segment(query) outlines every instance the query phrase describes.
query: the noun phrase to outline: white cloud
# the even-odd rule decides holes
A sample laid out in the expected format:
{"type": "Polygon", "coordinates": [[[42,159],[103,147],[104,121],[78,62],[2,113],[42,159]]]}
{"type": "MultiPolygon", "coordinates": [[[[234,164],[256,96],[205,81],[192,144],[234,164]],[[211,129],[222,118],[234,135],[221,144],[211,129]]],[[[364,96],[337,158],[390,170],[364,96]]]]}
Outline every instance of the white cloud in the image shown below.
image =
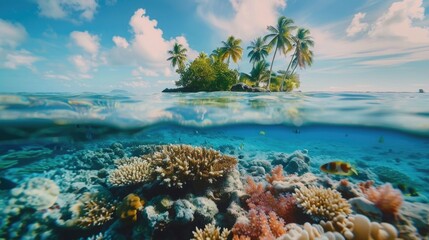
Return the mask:
{"type": "Polygon", "coordinates": [[[40,15],[50,18],[57,19],[66,19],[73,16],[75,14],[80,14],[79,17],[80,19],[88,21],[92,20],[98,6],[97,1],[95,0],[37,0],[38,8],[39,6],[40,15]]]}
{"type": "Polygon", "coordinates": [[[374,38],[379,38],[388,39],[392,37],[414,43],[422,43],[429,44],[429,29],[426,27],[413,26],[413,20],[424,20],[425,16],[424,15],[425,10],[422,0],[403,0],[392,4],[386,13],[383,14],[373,25],[368,35],[374,38]]]}
{"type": "Polygon", "coordinates": [[[13,48],[17,46],[24,41],[27,35],[25,28],[20,24],[18,23],[11,23],[7,21],[0,19],[0,47],[4,46],[5,47],[11,47],[13,48]]]}
{"type": "Polygon", "coordinates": [[[13,23],[0,19],[0,68],[17,69],[20,67],[25,67],[35,71],[33,64],[41,59],[30,52],[24,49],[17,49],[25,40],[27,36],[27,33],[25,29],[21,24],[17,23],[13,23]]]}
{"type": "Polygon", "coordinates": [[[83,49],[87,52],[94,55],[98,53],[99,47],[100,47],[99,38],[97,35],[92,35],[86,31],[85,32],[73,31],[70,35],[72,39],[75,43],[77,45],[83,49]]]}
{"type": "MultiPolygon", "coordinates": [[[[315,41],[315,57],[322,59],[354,59],[358,65],[365,66],[388,66],[401,64],[418,61],[429,61],[429,28],[418,26],[419,21],[424,21],[424,8],[421,0],[403,0],[391,4],[389,8],[384,11],[379,13],[372,22],[368,20],[368,25],[367,30],[361,30],[361,34],[352,39],[342,37],[341,34],[345,30],[330,26],[322,28],[312,28],[311,31],[315,41]]],[[[371,15],[377,15],[375,12],[371,15]]]]}
{"type": "Polygon", "coordinates": [[[226,11],[218,11],[220,5],[218,1],[204,0],[200,0],[198,3],[198,12],[201,17],[216,28],[220,30],[220,33],[227,35],[233,35],[245,41],[253,40],[254,38],[264,34],[268,25],[274,25],[277,19],[280,15],[280,11],[286,7],[286,0],[229,0],[230,7],[232,7],[232,15],[225,14],[226,11]]]}
{"type": "Polygon", "coordinates": [[[131,18],[129,23],[132,29],[133,36],[132,40],[128,40],[120,36],[115,36],[112,40],[115,44],[114,48],[110,50],[108,58],[111,64],[116,64],[133,65],[145,69],[145,71],[133,71],[134,74],[138,73],[147,76],[163,75],[164,76],[170,75],[171,70],[165,70],[170,68],[170,63],[166,60],[169,56],[167,52],[171,49],[176,41],[184,45],[188,50],[187,54],[189,59],[195,58],[198,54],[195,50],[191,49],[185,37],[183,36],[179,36],[168,40],[163,37],[163,31],[157,26],[158,24],[155,19],[150,19],[145,10],[140,8],[134,14],[131,18]]]}
{"type": "Polygon", "coordinates": [[[28,68],[34,71],[34,66],[33,68],[32,64],[37,61],[40,60],[38,57],[34,56],[29,52],[24,50],[20,51],[16,51],[12,52],[6,54],[6,60],[4,64],[4,67],[12,69],[16,69],[21,66],[27,67],[28,68]]]}
{"type": "Polygon", "coordinates": [[[148,69],[146,69],[140,66],[140,67],[137,68],[132,71],[132,75],[137,77],[138,76],[145,75],[143,76],[156,77],[160,75],[156,72],[156,71],[148,69]]]}
{"type": "Polygon", "coordinates": [[[368,28],[368,24],[366,23],[361,22],[366,15],[365,13],[360,12],[356,14],[355,14],[351,23],[347,29],[346,32],[347,32],[347,36],[351,37],[361,32],[366,30],[368,28]]]}
{"type": "Polygon", "coordinates": [[[71,62],[75,65],[77,69],[83,73],[86,73],[90,71],[94,64],[88,59],[81,55],[74,55],[69,58],[70,62],[71,62]]]}
{"type": "Polygon", "coordinates": [[[122,48],[128,48],[129,44],[127,40],[125,38],[118,36],[114,36],[112,39],[116,46],[122,48]]]}
{"type": "Polygon", "coordinates": [[[150,86],[146,81],[141,80],[137,81],[123,82],[122,84],[127,87],[134,88],[148,88],[150,86]]]}
{"type": "Polygon", "coordinates": [[[44,76],[44,78],[50,79],[61,80],[65,80],[67,81],[72,79],[69,76],[61,74],[56,74],[51,71],[47,71],[49,72],[45,72],[43,76],[44,76]]]}

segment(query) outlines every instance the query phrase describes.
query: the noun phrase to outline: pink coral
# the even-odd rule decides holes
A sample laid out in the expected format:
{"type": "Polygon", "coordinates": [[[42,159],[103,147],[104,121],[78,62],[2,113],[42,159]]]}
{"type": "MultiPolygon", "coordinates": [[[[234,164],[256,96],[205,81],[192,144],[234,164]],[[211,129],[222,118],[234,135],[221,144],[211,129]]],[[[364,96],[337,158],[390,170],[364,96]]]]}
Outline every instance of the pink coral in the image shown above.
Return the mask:
{"type": "Polygon", "coordinates": [[[249,211],[248,218],[248,222],[237,222],[234,226],[232,230],[233,234],[233,239],[236,240],[243,239],[258,240],[260,239],[273,240],[287,232],[286,231],[283,220],[278,217],[274,212],[270,212],[268,216],[263,212],[252,209],[249,211]]]}
{"type": "Polygon", "coordinates": [[[366,190],[366,195],[368,199],[372,202],[386,215],[390,215],[397,216],[399,213],[400,208],[403,202],[402,193],[398,190],[393,189],[392,185],[388,183],[376,188],[372,187],[366,190]]]}
{"type": "Polygon", "coordinates": [[[263,188],[262,184],[257,184],[250,178],[248,178],[248,185],[246,191],[250,196],[246,201],[249,208],[264,212],[266,214],[273,212],[283,219],[286,223],[290,223],[295,221],[298,213],[298,209],[295,198],[289,194],[276,196],[271,192],[263,188]]]}

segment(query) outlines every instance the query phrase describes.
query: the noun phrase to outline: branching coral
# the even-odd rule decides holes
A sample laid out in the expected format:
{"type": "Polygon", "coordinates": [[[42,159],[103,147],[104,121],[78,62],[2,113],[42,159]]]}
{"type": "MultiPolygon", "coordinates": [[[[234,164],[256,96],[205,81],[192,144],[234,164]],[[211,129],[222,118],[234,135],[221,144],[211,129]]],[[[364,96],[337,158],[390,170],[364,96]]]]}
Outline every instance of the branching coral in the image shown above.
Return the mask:
{"type": "Polygon", "coordinates": [[[286,233],[283,220],[278,217],[274,212],[270,212],[268,216],[263,212],[252,209],[253,210],[249,210],[248,219],[237,221],[232,230],[234,240],[245,239],[256,240],[263,239],[272,240],[286,233]]]}
{"type": "Polygon", "coordinates": [[[303,210],[315,220],[329,220],[341,214],[346,214],[346,215],[351,213],[350,205],[341,195],[338,191],[330,189],[326,189],[319,187],[303,187],[296,189],[294,194],[299,207],[303,208],[303,210]]]}
{"type": "Polygon", "coordinates": [[[193,238],[190,240],[208,240],[206,239],[215,240],[227,240],[229,235],[231,231],[225,228],[221,229],[212,224],[208,224],[202,229],[196,228],[196,231],[193,231],[193,238]]]}
{"type": "Polygon", "coordinates": [[[144,205],[144,201],[140,199],[140,197],[134,194],[129,194],[124,198],[122,202],[118,207],[117,213],[121,219],[122,220],[126,222],[133,222],[137,221],[137,215],[138,211],[142,209],[144,205]]]}
{"type": "Polygon", "coordinates": [[[73,213],[74,211],[75,218],[68,223],[69,225],[74,226],[74,225],[84,229],[103,225],[112,219],[115,209],[114,205],[108,201],[103,197],[88,193],[83,196],[72,208],[73,213]]]}
{"type": "Polygon", "coordinates": [[[283,174],[283,166],[281,165],[277,165],[276,167],[272,169],[271,174],[271,175],[266,174],[266,179],[269,184],[273,184],[274,181],[282,181],[286,180],[286,178],[283,174]]]}
{"type": "Polygon", "coordinates": [[[372,202],[386,215],[391,215],[395,216],[398,215],[401,206],[403,202],[402,193],[398,190],[393,189],[391,184],[387,183],[377,188],[372,187],[367,190],[366,193],[367,198],[372,202]]]}
{"type": "Polygon", "coordinates": [[[109,176],[109,181],[112,185],[117,186],[130,185],[139,183],[143,183],[151,180],[153,171],[152,164],[148,161],[143,160],[137,157],[130,158],[124,158],[116,161],[115,164],[119,167],[111,172],[109,176]]]}
{"type": "Polygon", "coordinates": [[[170,187],[176,187],[181,188],[186,184],[190,182],[202,181],[212,183],[233,169],[237,163],[236,158],[223,155],[219,152],[212,149],[208,149],[199,147],[194,147],[187,145],[170,145],[162,147],[162,150],[151,155],[146,155],[142,157],[155,165],[155,171],[158,175],[158,179],[162,180],[164,184],[170,187]]]}
{"type": "Polygon", "coordinates": [[[248,178],[248,185],[246,191],[250,196],[246,201],[250,209],[253,209],[264,212],[265,214],[269,214],[270,212],[274,212],[280,217],[287,223],[292,222],[296,220],[297,211],[296,202],[295,198],[290,194],[275,196],[271,192],[264,189],[261,184],[257,184],[250,178],[248,178]]]}

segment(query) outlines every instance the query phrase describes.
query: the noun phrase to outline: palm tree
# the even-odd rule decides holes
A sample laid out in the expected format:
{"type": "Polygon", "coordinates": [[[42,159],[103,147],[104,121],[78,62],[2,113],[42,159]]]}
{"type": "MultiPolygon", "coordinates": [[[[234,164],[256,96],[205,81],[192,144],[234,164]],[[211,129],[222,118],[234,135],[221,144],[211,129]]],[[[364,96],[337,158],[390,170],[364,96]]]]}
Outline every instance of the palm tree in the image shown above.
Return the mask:
{"type": "Polygon", "coordinates": [[[309,49],[314,46],[314,40],[313,42],[311,35],[310,37],[310,33],[309,29],[299,28],[296,35],[294,39],[296,45],[295,50],[295,60],[296,64],[294,64],[294,68],[292,72],[293,73],[297,67],[298,65],[301,69],[311,65],[313,61],[313,52],[309,49]]]}
{"type": "MultiPolygon", "coordinates": [[[[306,67],[306,65],[311,66],[312,62],[313,52],[309,48],[314,46],[314,41],[313,41],[309,30],[304,28],[299,28],[297,31],[296,35],[292,37],[294,44],[295,49],[294,53],[291,57],[291,59],[286,70],[288,73],[291,66],[293,68],[292,75],[295,70],[298,65],[299,65],[301,69],[306,67]]],[[[283,91],[283,84],[284,80],[283,78],[282,84],[281,91],[283,91]]]]}
{"type": "Polygon", "coordinates": [[[171,61],[172,66],[174,67],[178,66],[178,70],[176,71],[182,71],[185,67],[185,63],[187,58],[186,51],[187,53],[187,49],[183,47],[183,45],[176,42],[173,47],[173,49],[168,51],[168,54],[172,55],[166,60],[171,61]]]}
{"type": "Polygon", "coordinates": [[[219,62],[221,61],[222,53],[222,52],[221,48],[216,48],[215,51],[214,49],[210,55],[210,59],[212,63],[219,62]]]}
{"type": "Polygon", "coordinates": [[[275,49],[270,68],[270,77],[267,85],[267,89],[269,89],[271,82],[271,75],[273,64],[277,51],[280,50],[280,53],[286,54],[292,48],[292,44],[291,31],[297,27],[292,25],[294,21],[284,16],[282,16],[278,19],[276,27],[272,26],[267,27],[270,33],[264,37],[264,40],[271,39],[268,44],[271,48],[274,47],[275,49]]]}
{"type": "Polygon", "coordinates": [[[236,64],[237,62],[237,61],[241,59],[243,50],[241,46],[240,45],[242,41],[240,40],[242,39],[235,39],[234,36],[229,36],[226,42],[222,40],[223,45],[224,46],[220,48],[221,54],[222,52],[221,59],[223,61],[228,58],[227,63],[229,65],[231,57],[236,64]]]}
{"type": "Polygon", "coordinates": [[[250,73],[250,75],[245,73],[242,73],[241,76],[243,79],[246,79],[254,83],[254,86],[259,86],[259,83],[262,82],[266,81],[270,78],[269,74],[268,69],[269,64],[264,61],[258,61],[252,69],[250,73]]]}
{"type": "Polygon", "coordinates": [[[299,75],[295,73],[293,73],[289,71],[280,70],[279,72],[278,70],[279,75],[282,79],[281,81],[281,85],[280,90],[283,91],[289,92],[296,88],[299,88],[300,86],[300,82],[299,75]]]}
{"type": "Polygon", "coordinates": [[[248,61],[253,62],[253,68],[255,64],[256,63],[260,61],[265,60],[266,56],[269,54],[270,48],[269,46],[265,44],[265,40],[262,38],[260,37],[250,43],[252,44],[246,48],[252,50],[248,53],[248,57],[251,59],[248,61]]]}

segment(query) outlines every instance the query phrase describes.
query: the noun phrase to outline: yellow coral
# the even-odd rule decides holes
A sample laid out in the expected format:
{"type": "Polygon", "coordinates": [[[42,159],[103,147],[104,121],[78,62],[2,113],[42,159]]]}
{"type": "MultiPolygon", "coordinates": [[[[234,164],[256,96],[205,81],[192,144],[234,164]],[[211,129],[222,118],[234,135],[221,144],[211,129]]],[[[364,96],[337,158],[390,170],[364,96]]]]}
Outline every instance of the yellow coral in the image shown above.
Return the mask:
{"type": "Polygon", "coordinates": [[[351,213],[350,205],[341,195],[338,191],[331,189],[326,189],[319,187],[312,186],[310,187],[302,187],[298,189],[295,189],[295,193],[293,194],[296,199],[299,206],[304,209],[304,211],[314,219],[317,220],[329,220],[341,214],[347,215],[351,213]]]}
{"type": "Polygon", "coordinates": [[[129,194],[123,199],[122,203],[118,206],[118,210],[117,212],[121,220],[128,222],[133,222],[137,221],[137,216],[138,210],[142,209],[144,205],[144,201],[140,199],[140,197],[134,194],[129,194]]]}
{"type": "Polygon", "coordinates": [[[112,204],[101,197],[93,194],[85,194],[72,209],[77,217],[70,222],[69,221],[69,225],[75,225],[81,228],[88,228],[97,226],[101,226],[112,219],[115,208],[112,204]]]}
{"type": "Polygon", "coordinates": [[[153,163],[155,167],[155,171],[158,175],[158,179],[162,180],[164,184],[170,187],[176,187],[180,188],[188,182],[201,181],[205,181],[210,183],[214,182],[218,178],[222,177],[227,172],[232,170],[237,163],[236,158],[223,155],[219,152],[212,149],[208,149],[199,147],[195,147],[188,145],[169,145],[163,147],[162,150],[153,154],[143,156],[142,158],[153,163]]]}
{"type": "Polygon", "coordinates": [[[141,158],[134,157],[130,158],[124,158],[116,161],[115,164],[119,167],[113,171],[109,175],[109,182],[113,185],[118,186],[129,185],[146,182],[152,180],[152,174],[153,170],[152,165],[150,162],[142,160],[141,158]]]}
{"type": "Polygon", "coordinates": [[[194,237],[190,240],[208,240],[206,239],[215,240],[227,240],[230,233],[230,230],[223,228],[222,230],[218,227],[212,224],[208,224],[202,229],[196,228],[196,231],[193,231],[193,235],[194,237]]]}

